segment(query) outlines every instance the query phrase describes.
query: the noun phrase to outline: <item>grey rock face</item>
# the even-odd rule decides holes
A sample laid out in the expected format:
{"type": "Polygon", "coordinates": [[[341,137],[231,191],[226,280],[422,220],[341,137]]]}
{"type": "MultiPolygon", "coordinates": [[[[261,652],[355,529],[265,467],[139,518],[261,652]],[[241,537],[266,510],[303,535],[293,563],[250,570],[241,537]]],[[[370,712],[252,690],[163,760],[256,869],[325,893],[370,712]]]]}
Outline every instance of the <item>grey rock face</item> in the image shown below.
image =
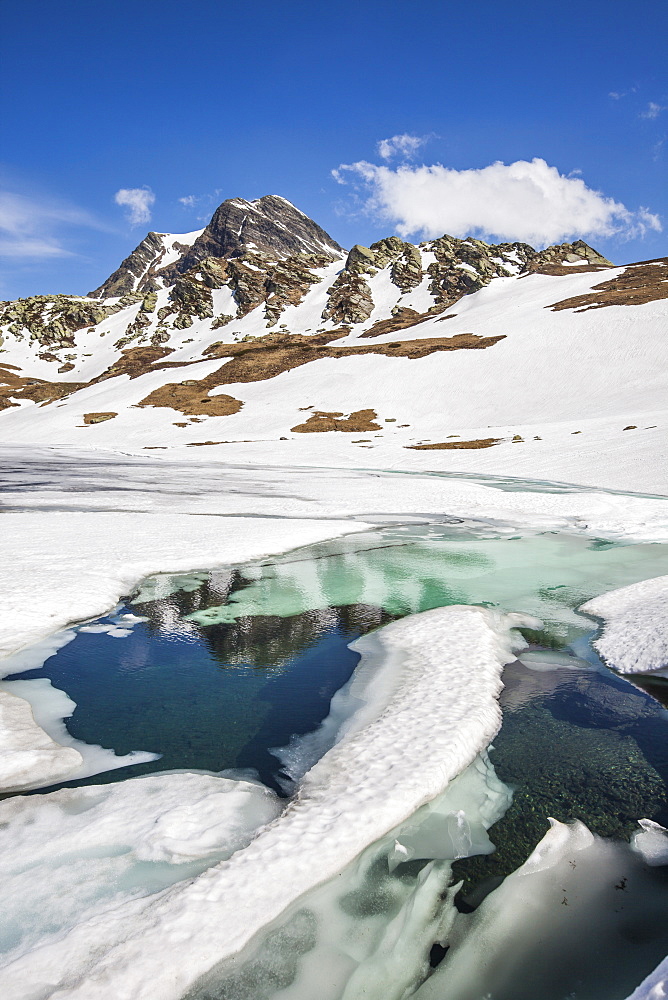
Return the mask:
{"type": "Polygon", "coordinates": [[[154,269],[165,249],[160,235],[150,231],[144,239],[101,286],[88,294],[92,298],[107,298],[125,295],[138,289],[147,292],[156,291],[158,287],[152,275],[146,273],[154,269]]]}
{"type": "Polygon", "coordinates": [[[269,195],[251,202],[240,199],[229,199],[219,206],[205,230],[182,259],[162,273],[169,280],[172,270],[183,274],[207,257],[226,258],[241,256],[250,249],[272,256],[274,260],[301,253],[326,255],[332,260],[343,252],[341,247],[318,225],[280,196],[269,195]]]}

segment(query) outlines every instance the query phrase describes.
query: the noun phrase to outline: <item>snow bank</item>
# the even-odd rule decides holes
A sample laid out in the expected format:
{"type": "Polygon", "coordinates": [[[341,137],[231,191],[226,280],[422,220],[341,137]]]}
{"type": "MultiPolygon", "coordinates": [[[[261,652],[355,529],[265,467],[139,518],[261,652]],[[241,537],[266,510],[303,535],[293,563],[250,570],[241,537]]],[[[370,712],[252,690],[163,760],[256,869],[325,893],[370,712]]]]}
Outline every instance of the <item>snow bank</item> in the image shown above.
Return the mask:
{"type": "Polygon", "coordinates": [[[603,633],[594,643],[598,651],[610,666],[624,673],[640,673],[668,668],[668,575],[643,581],[599,596],[581,606],[581,611],[604,619],[603,633]]]}
{"type": "Polygon", "coordinates": [[[314,886],[333,878],[370,844],[382,837],[440,792],[472,762],[499,729],[501,718],[497,702],[503,665],[513,659],[511,627],[528,623],[524,616],[499,614],[486,609],[457,606],[430,611],[390,624],[362,642],[363,658],[360,684],[364,729],[351,725],[340,741],[306,775],[296,796],[282,815],[247,847],[186,885],[177,887],[142,907],[141,917],[123,906],[83,923],[53,944],[45,944],[12,963],[0,973],[0,987],[6,1000],[58,999],[107,1000],[111,991],[117,1000],[176,1000],[216,962],[237,954],[258,931],[314,886]]]}
{"type": "Polygon", "coordinates": [[[43,795],[13,797],[0,803],[0,873],[3,901],[0,928],[0,962],[4,963],[67,931],[73,926],[125,902],[159,892],[173,884],[200,873],[206,867],[246,846],[259,828],[275,819],[282,806],[274,793],[260,785],[198,773],[179,772],[137,778],[118,783],[61,790],[43,795]]]}
{"type": "Polygon", "coordinates": [[[627,1000],[666,1000],[668,997],[668,956],[637,988],[627,1000]]]}
{"type": "MultiPolygon", "coordinates": [[[[25,790],[46,786],[65,779],[79,779],[103,772],[158,759],[158,754],[140,751],[118,756],[113,750],[76,740],[65,727],[64,720],[73,714],[76,704],[64,691],[53,687],[48,678],[2,681],[0,688],[0,789],[5,792],[25,790]]],[[[71,630],[65,630],[0,661],[0,678],[38,668],[77,634],[71,630]]],[[[128,634],[130,630],[118,630],[128,634]]]]}

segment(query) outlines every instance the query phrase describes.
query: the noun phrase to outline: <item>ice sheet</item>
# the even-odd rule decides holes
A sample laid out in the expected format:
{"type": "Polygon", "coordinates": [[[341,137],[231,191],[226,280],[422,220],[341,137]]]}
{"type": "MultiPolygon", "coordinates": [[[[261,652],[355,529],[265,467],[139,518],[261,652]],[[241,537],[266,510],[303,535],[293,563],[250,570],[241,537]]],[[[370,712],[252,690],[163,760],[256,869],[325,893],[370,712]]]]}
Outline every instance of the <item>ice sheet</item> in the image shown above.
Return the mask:
{"type": "Polygon", "coordinates": [[[283,807],[275,794],[258,784],[197,773],[181,772],[147,776],[118,783],[59,790],[48,794],[9,798],[0,803],[0,876],[2,901],[0,923],[0,964],[5,964],[49,940],[55,940],[69,929],[129,901],[158,893],[178,882],[198,875],[204,868],[226,858],[249,843],[259,828],[275,819],[283,807]]]}
{"type": "Polygon", "coordinates": [[[139,921],[120,909],[77,928],[53,946],[46,945],[11,964],[0,974],[0,985],[7,1000],[55,997],[108,1000],[110,987],[118,1000],[175,1000],[218,960],[230,957],[246,945],[254,934],[314,886],[334,877],[362,851],[414,813],[422,805],[440,794],[489,742],[501,723],[497,700],[502,666],[513,658],[511,628],[526,621],[522,616],[504,616],[485,609],[457,606],[429,611],[387,626],[368,639],[360,679],[365,728],[349,732],[306,775],[295,798],[282,816],[245,849],[188,884],[144,906],[139,921]]]}

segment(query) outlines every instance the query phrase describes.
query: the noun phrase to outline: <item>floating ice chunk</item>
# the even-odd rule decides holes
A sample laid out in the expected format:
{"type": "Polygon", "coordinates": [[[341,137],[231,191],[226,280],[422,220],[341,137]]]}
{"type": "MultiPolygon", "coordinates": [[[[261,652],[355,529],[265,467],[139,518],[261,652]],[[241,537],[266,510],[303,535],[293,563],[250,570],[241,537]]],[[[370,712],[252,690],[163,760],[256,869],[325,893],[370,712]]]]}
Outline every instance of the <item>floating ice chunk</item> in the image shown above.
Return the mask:
{"type": "Polygon", "coordinates": [[[668,575],[636,583],[604,594],[589,601],[581,606],[581,611],[604,619],[603,634],[593,644],[609,665],[621,672],[634,673],[657,671],[668,666],[668,575]]]}
{"type": "Polygon", "coordinates": [[[449,951],[437,971],[416,991],[415,1000],[477,1000],[486,995],[498,1000],[562,1000],[566,996],[586,996],[588,1000],[607,1000],[631,990],[645,972],[664,957],[668,943],[668,897],[663,876],[647,868],[642,858],[626,844],[596,837],[579,821],[566,825],[551,819],[551,828],[526,862],[487,897],[473,914],[457,914],[448,939],[449,951]]]}
{"type": "Polygon", "coordinates": [[[203,869],[247,845],[259,828],[275,819],[282,807],[274,793],[260,785],[203,774],[178,772],[137,778],[118,783],[61,790],[47,794],[9,798],[0,803],[0,876],[2,900],[0,923],[0,953],[16,956],[37,943],[127,901],[158,892],[179,881],[199,874],[203,869]]]}
{"type": "Polygon", "coordinates": [[[425,859],[454,860],[475,855],[491,854],[495,849],[486,832],[505,812],[512,801],[512,790],[500,780],[484,754],[461,774],[446,793],[420,811],[415,818],[404,824],[389,859],[391,869],[404,861],[425,859]]]}
{"type": "Polygon", "coordinates": [[[532,670],[539,671],[548,671],[560,669],[577,670],[590,669],[590,665],[587,661],[574,656],[552,650],[521,652],[518,658],[523,665],[532,670]]]}
{"type": "Polygon", "coordinates": [[[631,841],[632,848],[641,855],[647,865],[654,866],[668,865],[668,831],[659,824],[648,819],[640,819],[639,823],[641,831],[634,834],[631,841]]]}

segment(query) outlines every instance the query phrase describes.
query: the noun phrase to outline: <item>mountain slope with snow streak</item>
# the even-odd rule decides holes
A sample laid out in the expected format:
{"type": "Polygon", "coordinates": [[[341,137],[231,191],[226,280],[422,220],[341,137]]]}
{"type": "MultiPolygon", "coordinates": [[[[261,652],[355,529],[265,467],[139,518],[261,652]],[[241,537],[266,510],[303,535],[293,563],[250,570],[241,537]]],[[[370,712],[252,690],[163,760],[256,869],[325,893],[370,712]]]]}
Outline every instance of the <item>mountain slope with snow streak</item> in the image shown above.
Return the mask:
{"type": "Polygon", "coordinates": [[[249,202],[233,198],[222,204],[206,229],[180,236],[150,233],[110,278],[88,297],[40,296],[0,306],[0,443],[49,444],[141,453],[148,449],[183,460],[195,455],[216,461],[479,472],[536,477],[653,493],[668,492],[660,459],[666,442],[667,394],[668,260],[615,267],[581,241],[537,251],[522,243],[494,245],[449,237],[414,245],[393,237],[345,253],[319,226],[277,195],[249,202]]]}

